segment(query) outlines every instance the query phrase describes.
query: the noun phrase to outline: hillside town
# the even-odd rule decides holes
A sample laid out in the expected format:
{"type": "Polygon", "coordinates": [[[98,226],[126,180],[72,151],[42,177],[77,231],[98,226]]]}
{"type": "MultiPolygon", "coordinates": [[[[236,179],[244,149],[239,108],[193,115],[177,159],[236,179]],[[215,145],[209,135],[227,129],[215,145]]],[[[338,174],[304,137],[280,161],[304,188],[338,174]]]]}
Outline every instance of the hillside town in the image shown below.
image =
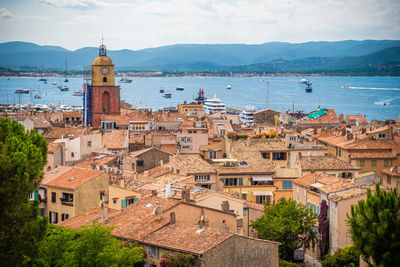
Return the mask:
{"type": "MultiPolygon", "coordinates": [[[[316,106],[314,111],[306,113],[289,110],[281,112],[270,109],[258,110],[249,104],[243,112],[230,109],[211,110],[204,107],[204,101],[182,103],[175,108],[154,110],[133,107],[121,101],[119,87],[115,83],[114,66],[103,44],[99,50],[99,55],[92,64],[90,81],[84,87],[82,112],[67,111],[3,110],[0,116],[20,122],[26,131],[34,130],[48,141],[47,162],[43,170],[44,176],[38,188],[30,194],[30,200],[39,200],[40,215],[48,217],[49,223],[76,230],[97,220],[104,226],[113,226],[111,233],[116,238],[136,243],[147,252],[146,266],[160,266],[161,255],[166,252],[191,254],[194,259],[193,266],[279,266],[278,242],[259,238],[257,230],[252,227],[252,222],[264,215],[264,206],[270,206],[284,199],[294,200],[304,205],[318,216],[321,210],[321,203],[326,203],[329,223],[329,252],[332,254],[353,242],[346,222],[351,206],[366,198],[368,189],[375,190],[375,183],[379,183],[383,190],[399,189],[400,169],[400,119],[389,123],[367,121],[363,115],[337,115],[334,109],[316,106]]],[[[298,260],[320,260],[320,250],[317,244],[309,248],[297,250],[298,260]]]]}

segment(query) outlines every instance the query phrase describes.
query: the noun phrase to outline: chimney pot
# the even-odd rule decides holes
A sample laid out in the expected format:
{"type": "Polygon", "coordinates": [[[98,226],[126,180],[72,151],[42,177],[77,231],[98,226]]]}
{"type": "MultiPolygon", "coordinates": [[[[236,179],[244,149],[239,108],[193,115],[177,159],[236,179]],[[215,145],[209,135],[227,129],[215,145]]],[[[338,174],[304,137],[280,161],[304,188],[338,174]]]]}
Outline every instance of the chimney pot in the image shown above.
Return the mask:
{"type": "Polygon", "coordinates": [[[175,212],[171,212],[170,215],[170,225],[172,225],[176,223],[176,216],[175,212]]]}
{"type": "Polygon", "coordinates": [[[157,190],[152,190],[152,196],[153,196],[157,197],[158,193],[157,190]]]}

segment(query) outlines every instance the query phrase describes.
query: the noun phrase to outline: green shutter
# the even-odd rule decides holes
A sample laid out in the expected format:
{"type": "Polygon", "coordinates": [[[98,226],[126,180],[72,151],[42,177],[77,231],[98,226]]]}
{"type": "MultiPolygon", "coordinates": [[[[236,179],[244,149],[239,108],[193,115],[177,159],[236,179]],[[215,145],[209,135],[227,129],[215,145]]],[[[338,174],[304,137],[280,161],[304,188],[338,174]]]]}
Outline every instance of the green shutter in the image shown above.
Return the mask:
{"type": "Polygon", "coordinates": [[[38,200],[38,197],[39,193],[37,188],[34,192],[35,201],[36,200],[38,200]]]}

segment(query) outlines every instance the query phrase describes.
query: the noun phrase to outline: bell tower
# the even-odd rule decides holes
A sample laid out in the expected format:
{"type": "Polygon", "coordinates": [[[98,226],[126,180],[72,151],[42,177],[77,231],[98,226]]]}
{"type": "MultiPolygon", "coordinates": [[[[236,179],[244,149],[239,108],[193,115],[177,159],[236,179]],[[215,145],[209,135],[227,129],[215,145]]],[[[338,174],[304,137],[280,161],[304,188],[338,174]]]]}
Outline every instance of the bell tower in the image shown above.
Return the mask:
{"type": "Polygon", "coordinates": [[[85,90],[84,99],[84,119],[85,125],[95,128],[100,128],[103,115],[120,115],[120,87],[115,85],[115,80],[114,65],[111,60],[107,55],[106,47],[102,44],[99,48],[99,55],[93,62],[91,66],[91,83],[84,85],[85,90]]]}

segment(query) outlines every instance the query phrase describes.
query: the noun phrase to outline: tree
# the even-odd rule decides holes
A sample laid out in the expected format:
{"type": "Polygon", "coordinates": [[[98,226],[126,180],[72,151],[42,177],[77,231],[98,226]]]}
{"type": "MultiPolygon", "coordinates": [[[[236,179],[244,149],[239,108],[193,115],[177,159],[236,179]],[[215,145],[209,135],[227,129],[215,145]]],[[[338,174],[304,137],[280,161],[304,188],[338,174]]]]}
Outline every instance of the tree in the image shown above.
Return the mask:
{"type": "Polygon", "coordinates": [[[322,260],[323,260],[326,254],[328,254],[329,250],[329,230],[328,209],[328,205],[327,205],[325,200],[322,200],[320,207],[320,213],[318,217],[318,223],[319,221],[318,227],[318,231],[320,235],[319,242],[320,256],[322,260]]]}
{"type": "Polygon", "coordinates": [[[264,206],[264,215],[256,220],[252,222],[251,226],[258,231],[258,237],[264,239],[280,242],[281,244],[279,248],[280,256],[286,260],[292,260],[293,256],[294,250],[302,247],[306,249],[314,246],[317,240],[317,235],[315,228],[317,218],[315,214],[305,206],[292,200],[280,200],[277,204],[270,206],[264,206]]]}
{"type": "Polygon", "coordinates": [[[38,186],[43,176],[42,170],[47,160],[47,142],[43,137],[33,131],[25,132],[23,126],[16,121],[12,121],[3,117],[0,121],[0,229],[0,265],[21,265],[28,264],[38,256],[38,244],[45,234],[47,225],[47,219],[39,215],[38,201],[29,202],[29,194],[33,192],[38,186]]]}
{"type": "Polygon", "coordinates": [[[357,205],[352,205],[351,210],[351,215],[347,215],[353,242],[357,250],[359,250],[364,261],[370,265],[379,266],[396,266],[400,261],[400,198],[397,194],[396,190],[389,192],[380,189],[377,183],[375,194],[372,194],[370,189],[368,189],[366,201],[360,200],[357,205]]]}
{"type": "Polygon", "coordinates": [[[337,251],[332,255],[327,255],[325,259],[322,262],[322,266],[325,267],[358,267],[359,265],[359,261],[360,253],[355,249],[354,245],[348,245],[344,247],[344,248],[337,251]]]}
{"type": "Polygon", "coordinates": [[[54,225],[50,225],[48,233],[40,247],[40,255],[36,262],[37,266],[128,266],[133,266],[138,263],[144,262],[144,252],[143,248],[131,245],[127,242],[123,242],[113,237],[110,233],[112,227],[102,227],[100,223],[95,222],[87,227],[82,227],[78,230],[69,229],[54,225]]]}

